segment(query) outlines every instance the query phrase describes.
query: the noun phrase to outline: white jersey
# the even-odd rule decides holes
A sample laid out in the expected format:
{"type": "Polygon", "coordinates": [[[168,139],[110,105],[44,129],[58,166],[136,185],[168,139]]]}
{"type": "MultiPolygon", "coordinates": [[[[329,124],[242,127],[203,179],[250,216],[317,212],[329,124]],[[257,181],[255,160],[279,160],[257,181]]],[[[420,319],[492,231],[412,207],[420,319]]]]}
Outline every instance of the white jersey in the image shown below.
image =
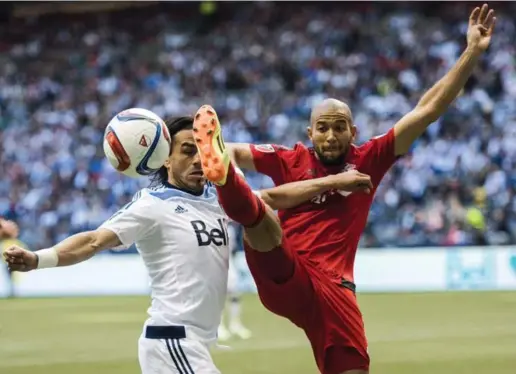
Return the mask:
{"type": "Polygon", "coordinates": [[[202,196],[196,196],[175,188],[144,189],[137,193],[133,200],[100,227],[115,232],[125,248],[135,243],[150,276],[152,304],[148,311],[149,316],[146,325],[185,325],[187,337],[207,342],[216,341],[216,335],[226,297],[229,254],[229,243],[227,227],[228,219],[219,205],[215,188],[206,185],[202,196]]]}

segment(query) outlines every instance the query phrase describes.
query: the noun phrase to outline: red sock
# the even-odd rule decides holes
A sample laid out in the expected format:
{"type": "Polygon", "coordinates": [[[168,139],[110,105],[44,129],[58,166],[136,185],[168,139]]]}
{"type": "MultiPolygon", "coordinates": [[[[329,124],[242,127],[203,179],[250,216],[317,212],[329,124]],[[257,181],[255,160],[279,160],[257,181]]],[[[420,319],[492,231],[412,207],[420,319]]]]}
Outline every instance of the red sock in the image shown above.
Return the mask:
{"type": "Polygon", "coordinates": [[[265,213],[264,203],[254,194],[243,178],[236,173],[232,164],[230,164],[225,186],[216,186],[218,194],[219,201],[229,218],[236,222],[241,224],[245,227],[252,227],[258,224],[262,219],[265,213]]]}

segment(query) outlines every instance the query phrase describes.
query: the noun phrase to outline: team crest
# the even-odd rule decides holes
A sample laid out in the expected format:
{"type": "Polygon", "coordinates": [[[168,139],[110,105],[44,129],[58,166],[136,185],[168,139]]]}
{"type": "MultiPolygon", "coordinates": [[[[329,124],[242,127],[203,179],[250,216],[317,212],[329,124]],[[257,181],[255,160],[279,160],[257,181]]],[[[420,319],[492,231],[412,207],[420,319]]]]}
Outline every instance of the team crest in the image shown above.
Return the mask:
{"type": "Polygon", "coordinates": [[[345,172],[356,169],[356,165],[353,164],[349,164],[347,163],[342,171],[343,172],[345,172]]]}
{"type": "Polygon", "coordinates": [[[274,153],[275,151],[274,147],[270,144],[263,144],[255,146],[255,149],[261,152],[266,153],[274,153]]]}

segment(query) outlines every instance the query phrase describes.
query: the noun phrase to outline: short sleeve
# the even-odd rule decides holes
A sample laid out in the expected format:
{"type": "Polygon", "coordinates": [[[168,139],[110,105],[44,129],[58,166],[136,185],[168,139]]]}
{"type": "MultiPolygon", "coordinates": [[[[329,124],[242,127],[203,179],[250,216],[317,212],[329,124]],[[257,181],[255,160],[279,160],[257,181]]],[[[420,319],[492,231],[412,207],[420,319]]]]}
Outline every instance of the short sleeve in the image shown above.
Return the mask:
{"type": "Polygon", "coordinates": [[[250,145],[251,152],[253,157],[254,164],[257,171],[270,177],[276,185],[283,183],[283,172],[282,153],[286,151],[285,147],[269,144],[263,144],[259,145],[250,145]]]}
{"type": "Polygon", "coordinates": [[[361,171],[368,173],[377,183],[382,179],[385,174],[396,161],[398,158],[395,153],[395,141],[394,130],[390,129],[387,133],[373,138],[360,147],[364,160],[363,164],[365,167],[361,171]]]}
{"type": "Polygon", "coordinates": [[[100,228],[109,230],[115,233],[123,245],[114,249],[124,249],[128,248],[134,243],[147,237],[157,225],[156,212],[154,202],[151,197],[135,197],[135,199],[126,205],[117,212],[109,219],[100,226],[100,228]]]}

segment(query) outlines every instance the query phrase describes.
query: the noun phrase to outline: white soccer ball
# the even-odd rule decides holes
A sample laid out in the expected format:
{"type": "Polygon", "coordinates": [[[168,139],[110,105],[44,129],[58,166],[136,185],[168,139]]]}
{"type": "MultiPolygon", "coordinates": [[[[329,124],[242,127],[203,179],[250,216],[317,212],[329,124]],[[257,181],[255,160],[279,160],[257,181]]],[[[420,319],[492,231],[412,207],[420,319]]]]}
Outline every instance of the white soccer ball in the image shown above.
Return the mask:
{"type": "Polygon", "coordinates": [[[134,177],[145,176],[157,171],[162,167],[169,156],[170,148],[170,135],[164,121],[156,114],[148,110],[140,108],[131,108],[118,113],[109,123],[106,128],[104,136],[103,148],[106,156],[111,165],[119,172],[130,177],[134,177]]]}

